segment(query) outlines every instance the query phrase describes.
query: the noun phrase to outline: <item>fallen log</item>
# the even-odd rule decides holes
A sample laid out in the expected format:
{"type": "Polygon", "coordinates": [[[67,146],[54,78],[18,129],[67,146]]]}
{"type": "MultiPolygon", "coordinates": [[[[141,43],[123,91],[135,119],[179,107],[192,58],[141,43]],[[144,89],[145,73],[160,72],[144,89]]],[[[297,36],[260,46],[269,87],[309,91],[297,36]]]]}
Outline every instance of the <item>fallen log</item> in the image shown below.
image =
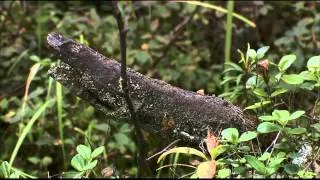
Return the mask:
{"type": "MultiPolygon", "coordinates": [[[[227,101],[217,97],[204,95],[174,87],[162,81],[145,76],[127,67],[127,74],[129,82],[129,90],[133,105],[143,130],[155,134],[171,139],[181,139],[187,142],[200,142],[206,135],[208,127],[215,132],[227,127],[235,127],[242,131],[250,130],[255,128],[256,124],[255,120],[246,116],[241,109],[227,101]]],[[[121,83],[120,70],[121,64],[115,60],[106,57],[88,47],[73,41],[57,33],[49,33],[46,40],[55,53],[63,62],[49,70],[49,75],[62,84],[67,87],[78,96],[87,101],[107,116],[130,123],[130,114],[125,101],[121,83]]]]}

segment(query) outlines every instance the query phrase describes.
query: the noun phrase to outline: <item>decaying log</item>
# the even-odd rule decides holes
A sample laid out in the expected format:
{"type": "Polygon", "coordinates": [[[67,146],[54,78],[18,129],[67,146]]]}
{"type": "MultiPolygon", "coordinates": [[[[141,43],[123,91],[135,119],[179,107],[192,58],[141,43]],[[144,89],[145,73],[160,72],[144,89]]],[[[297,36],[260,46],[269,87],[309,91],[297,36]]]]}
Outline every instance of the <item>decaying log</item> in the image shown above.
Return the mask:
{"type": "MultiPolygon", "coordinates": [[[[204,138],[208,128],[216,132],[222,128],[235,127],[242,131],[253,129],[256,124],[255,120],[249,119],[240,108],[228,102],[217,97],[204,95],[174,87],[160,80],[152,79],[137,72],[127,67],[127,73],[129,84],[130,95],[139,120],[144,130],[151,133],[155,133],[173,140],[179,138],[186,141],[198,142],[204,138]]],[[[120,68],[121,64],[115,60],[108,58],[89,48],[57,33],[50,33],[47,37],[47,41],[50,47],[52,47],[55,53],[64,62],[59,65],[52,68],[49,71],[50,76],[65,86],[70,88],[75,94],[88,102],[108,116],[116,119],[125,121],[130,123],[130,114],[125,102],[121,85],[120,68]]]]}

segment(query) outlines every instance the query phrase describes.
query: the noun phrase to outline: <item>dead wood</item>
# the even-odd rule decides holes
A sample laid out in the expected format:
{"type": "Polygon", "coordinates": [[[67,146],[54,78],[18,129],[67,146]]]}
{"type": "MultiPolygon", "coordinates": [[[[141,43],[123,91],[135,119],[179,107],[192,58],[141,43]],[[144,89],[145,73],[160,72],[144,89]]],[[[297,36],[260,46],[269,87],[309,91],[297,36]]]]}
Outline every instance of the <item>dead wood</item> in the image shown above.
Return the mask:
{"type": "MultiPolygon", "coordinates": [[[[243,112],[242,109],[218,97],[204,95],[174,87],[162,81],[145,76],[127,67],[127,74],[129,82],[129,90],[131,99],[139,121],[143,129],[148,132],[158,134],[163,137],[173,140],[179,138],[188,142],[200,142],[205,136],[208,128],[216,132],[221,129],[231,127],[235,127],[242,131],[254,129],[256,125],[256,120],[247,117],[243,112]]],[[[124,98],[124,95],[121,83],[120,70],[121,64],[115,60],[104,56],[90,48],[64,37],[57,33],[50,33],[47,37],[47,41],[50,46],[58,57],[64,62],[59,65],[54,67],[49,70],[50,76],[70,89],[78,96],[87,101],[107,116],[130,123],[130,114],[124,98]]]]}

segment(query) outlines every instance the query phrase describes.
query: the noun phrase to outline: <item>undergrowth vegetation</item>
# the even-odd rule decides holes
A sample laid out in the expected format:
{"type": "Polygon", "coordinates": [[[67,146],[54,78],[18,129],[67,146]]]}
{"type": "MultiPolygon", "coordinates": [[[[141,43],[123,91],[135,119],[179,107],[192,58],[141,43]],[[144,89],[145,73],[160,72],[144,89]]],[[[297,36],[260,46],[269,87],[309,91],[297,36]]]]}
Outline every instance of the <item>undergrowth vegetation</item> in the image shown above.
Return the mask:
{"type": "MultiPolygon", "coordinates": [[[[320,41],[320,6],[318,2],[265,2],[261,1],[245,2],[186,2],[120,1],[119,5],[129,29],[127,36],[127,56],[128,66],[149,77],[160,79],[180,88],[192,91],[202,90],[207,95],[214,94],[239,106],[258,121],[258,125],[253,131],[241,132],[234,128],[226,128],[215,134],[208,129],[208,135],[198,147],[188,147],[175,143],[168,142],[150,134],[144,133],[148,143],[148,160],[154,173],[149,177],[238,178],[309,178],[320,177],[320,41]],[[159,156],[152,156],[158,152],[164,152],[159,156]],[[160,151],[170,143],[165,151],[160,151]]],[[[53,2],[36,1],[2,1],[0,7],[0,178],[73,177],[99,177],[118,178],[135,177],[137,173],[136,154],[137,149],[131,125],[105,116],[48,76],[47,71],[58,61],[46,44],[46,35],[53,31],[57,31],[110,57],[119,58],[119,44],[117,24],[110,5],[104,1],[83,2],[79,1],[53,2]]]]}

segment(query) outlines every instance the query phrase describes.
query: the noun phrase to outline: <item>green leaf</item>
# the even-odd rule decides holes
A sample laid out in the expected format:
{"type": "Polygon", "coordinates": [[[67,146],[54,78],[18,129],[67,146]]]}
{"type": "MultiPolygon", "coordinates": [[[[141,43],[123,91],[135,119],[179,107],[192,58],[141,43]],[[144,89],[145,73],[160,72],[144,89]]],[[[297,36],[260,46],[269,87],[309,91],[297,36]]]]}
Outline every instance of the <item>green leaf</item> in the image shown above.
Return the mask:
{"type": "Polygon", "coordinates": [[[286,153],[282,151],[281,151],[277,153],[276,157],[281,158],[286,156],[286,153]]]}
{"type": "Polygon", "coordinates": [[[279,81],[282,75],[281,71],[280,73],[276,74],[275,77],[276,80],[279,81]]]}
{"type": "Polygon", "coordinates": [[[221,133],[222,137],[222,139],[226,139],[228,141],[232,143],[236,143],[238,141],[239,133],[237,129],[235,128],[226,128],[228,129],[224,129],[221,133]]]}
{"type": "Polygon", "coordinates": [[[140,63],[142,64],[146,64],[151,57],[146,51],[138,51],[135,55],[136,60],[140,63]]]}
{"type": "Polygon", "coordinates": [[[265,161],[270,158],[271,154],[268,152],[264,152],[258,159],[258,160],[263,161],[265,161]]]}
{"type": "Polygon", "coordinates": [[[299,75],[303,77],[304,80],[315,81],[317,81],[317,76],[313,73],[310,71],[302,71],[299,75]]]}
{"type": "Polygon", "coordinates": [[[311,89],[312,91],[315,86],[316,88],[315,84],[309,82],[305,82],[299,86],[299,88],[311,91],[311,89]]]}
{"type": "Polygon", "coordinates": [[[266,170],[266,168],[264,164],[255,157],[250,155],[245,155],[246,162],[247,161],[250,165],[250,166],[257,170],[257,172],[261,174],[265,174],[266,170]]]}
{"type": "Polygon", "coordinates": [[[276,167],[267,167],[266,170],[266,174],[265,175],[269,176],[275,173],[276,173],[279,168],[279,166],[274,166],[276,167]]]}
{"type": "Polygon", "coordinates": [[[293,113],[290,115],[290,120],[292,120],[296,119],[300,117],[304,114],[305,114],[305,111],[297,111],[293,113]]]}
{"type": "Polygon", "coordinates": [[[254,88],[256,85],[256,80],[257,76],[253,76],[249,78],[246,83],[246,89],[254,88]]]}
{"type": "Polygon", "coordinates": [[[243,72],[243,69],[238,65],[232,62],[226,62],[225,65],[226,68],[224,69],[228,69],[240,72],[243,72]],[[229,67],[230,65],[230,69],[229,67]]]}
{"type": "Polygon", "coordinates": [[[283,119],[288,120],[290,117],[290,113],[286,110],[275,110],[272,112],[272,116],[276,117],[278,119],[283,119]]]}
{"type": "Polygon", "coordinates": [[[320,123],[314,123],[316,124],[312,124],[311,127],[313,127],[316,131],[320,133],[320,123]]]}
{"type": "Polygon", "coordinates": [[[274,91],[271,95],[271,97],[274,97],[287,92],[289,91],[286,89],[281,89],[283,88],[279,89],[278,89],[274,91]]]}
{"type": "Polygon", "coordinates": [[[201,157],[206,160],[208,160],[208,159],[205,154],[198,150],[193,148],[185,147],[176,147],[178,148],[174,148],[169,150],[162,154],[161,155],[158,159],[157,163],[158,163],[163,159],[169,154],[175,153],[190,154],[195,155],[201,157]]]}
{"type": "Polygon", "coordinates": [[[265,53],[269,50],[270,46],[266,46],[259,48],[257,51],[257,58],[258,60],[262,59],[265,55],[265,53]]]}
{"type": "Polygon", "coordinates": [[[86,165],[83,169],[86,170],[90,170],[94,168],[97,164],[97,162],[99,161],[95,160],[91,162],[86,165]]]}
{"type": "Polygon", "coordinates": [[[231,173],[231,170],[229,169],[226,168],[218,170],[217,176],[215,177],[220,178],[226,178],[230,177],[231,173]]]}
{"type": "Polygon", "coordinates": [[[190,179],[197,179],[198,177],[196,173],[197,172],[193,173],[190,177],[190,179]]]}
{"type": "Polygon", "coordinates": [[[309,71],[313,72],[315,71],[319,71],[320,69],[320,55],[318,56],[314,56],[309,59],[307,63],[307,67],[309,71]]]}
{"type": "Polygon", "coordinates": [[[290,119],[290,113],[286,110],[274,110],[272,114],[273,116],[277,118],[277,122],[281,124],[283,126],[285,126],[290,119]]]}
{"type": "Polygon", "coordinates": [[[282,80],[288,84],[296,85],[301,84],[302,84],[304,80],[303,76],[301,76],[297,74],[292,74],[288,75],[283,75],[281,78],[282,80]]]}
{"type": "Polygon", "coordinates": [[[279,119],[277,117],[271,116],[261,116],[258,118],[264,121],[273,121],[279,119]]]}
{"type": "Polygon", "coordinates": [[[280,71],[284,71],[289,68],[296,59],[296,56],[292,54],[290,55],[286,55],[282,57],[278,65],[278,66],[280,69],[280,71]]]}
{"type": "Polygon", "coordinates": [[[294,134],[297,135],[298,134],[302,134],[306,132],[306,129],[304,128],[294,128],[292,129],[290,128],[286,131],[290,134],[294,134]]]}
{"type": "Polygon", "coordinates": [[[105,151],[105,147],[103,146],[101,146],[97,148],[92,152],[91,157],[92,159],[98,156],[105,151]]]}
{"type": "Polygon", "coordinates": [[[125,145],[129,144],[130,140],[126,134],[122,133],[116,133],[113,135],[116,141],[119,145],[125,145]]]}
{"type": "Polygon", "coordinates": [[[84,171],[85,161],[85,159],[79,154],[75,155],[72,159],[71,162],[72,168],[73,166],[76,170],[80,171],[84,171]]]}
{"type": "Polygon", "coordinates": [[[8,178],[10,174],[10,168],[11,170],[9,163],[6,161],[5,161],[1,163],[0,172],[2,174],[4,178],[8,178]]]}
{"type": "Polygon", "coordinates": [[[288,175],[293,175],[297,174],[300,169],[300,167],[298,165],[294,164],[287,164],[283,166],[286,173],[290,174],[288,175]]]}
{"type": "Polygon", "coordinates": [[[247,51],[247,55],[253,60],[255,60],[257,56],[257,54],[255,50],[254,49],[250,49],[247,51]]]}
{"type": "Polygon", "coordinates": [[[279,158],[275,157],[277,158],[272,158],[270,162],[268,163],[268,167],[275,167],[280,165],[286,158],[279,158]]]}
{"type": "Polygon", "coordinates": [[[270,101],[261,101],[263,102],[258,102],[253,105],[246,107],[245,110],[250,109],[254,109],[262,107],[264,105],[269,104],[272,102],[270,101]]]}
{"type": "Polygon", "coordinates": [[[264,123],[260,123],[257,128],[258,133],[266,133],[275,132],[281,130],[281,127],[279,125],[269,122],[262,122],[264,123]]]}
{"type": "Polygon", "coordinates": [[[38,164],[40,161],[41,160],[37,157],[29,157],[28,160],[30,162],[33,164],[38,164]]]}
{"type": "Polygon", "coordinates": [[[89,158],[90,160],[91,152],[91,148],[86,146],[82,144],[81,144],[77,146],[76,150],[83,158],[88,160],[89,158]]]}
{"type": "Polygon", "coordinates": [[[253,131],[246,131],[248,132],[244,132],[241,136],[240,135],[239,142],[243,142],[251,140],[257,137],[257,133],[253,131]]]}
{"type": "Polygon", "coordinates": [[[253,91],[253,93],[259,96],[264,97],[268,97],[268,94],[263,90],[265,89],[259,88],[255,88],[253,91]]]}
{"type": "Polygon", "coordinates": [[[218,146],[214,148],[209,152],[212,159],[216,159],[216,157],[228,150],[229,146],[230,145],[218,145],[218,146]]]}

